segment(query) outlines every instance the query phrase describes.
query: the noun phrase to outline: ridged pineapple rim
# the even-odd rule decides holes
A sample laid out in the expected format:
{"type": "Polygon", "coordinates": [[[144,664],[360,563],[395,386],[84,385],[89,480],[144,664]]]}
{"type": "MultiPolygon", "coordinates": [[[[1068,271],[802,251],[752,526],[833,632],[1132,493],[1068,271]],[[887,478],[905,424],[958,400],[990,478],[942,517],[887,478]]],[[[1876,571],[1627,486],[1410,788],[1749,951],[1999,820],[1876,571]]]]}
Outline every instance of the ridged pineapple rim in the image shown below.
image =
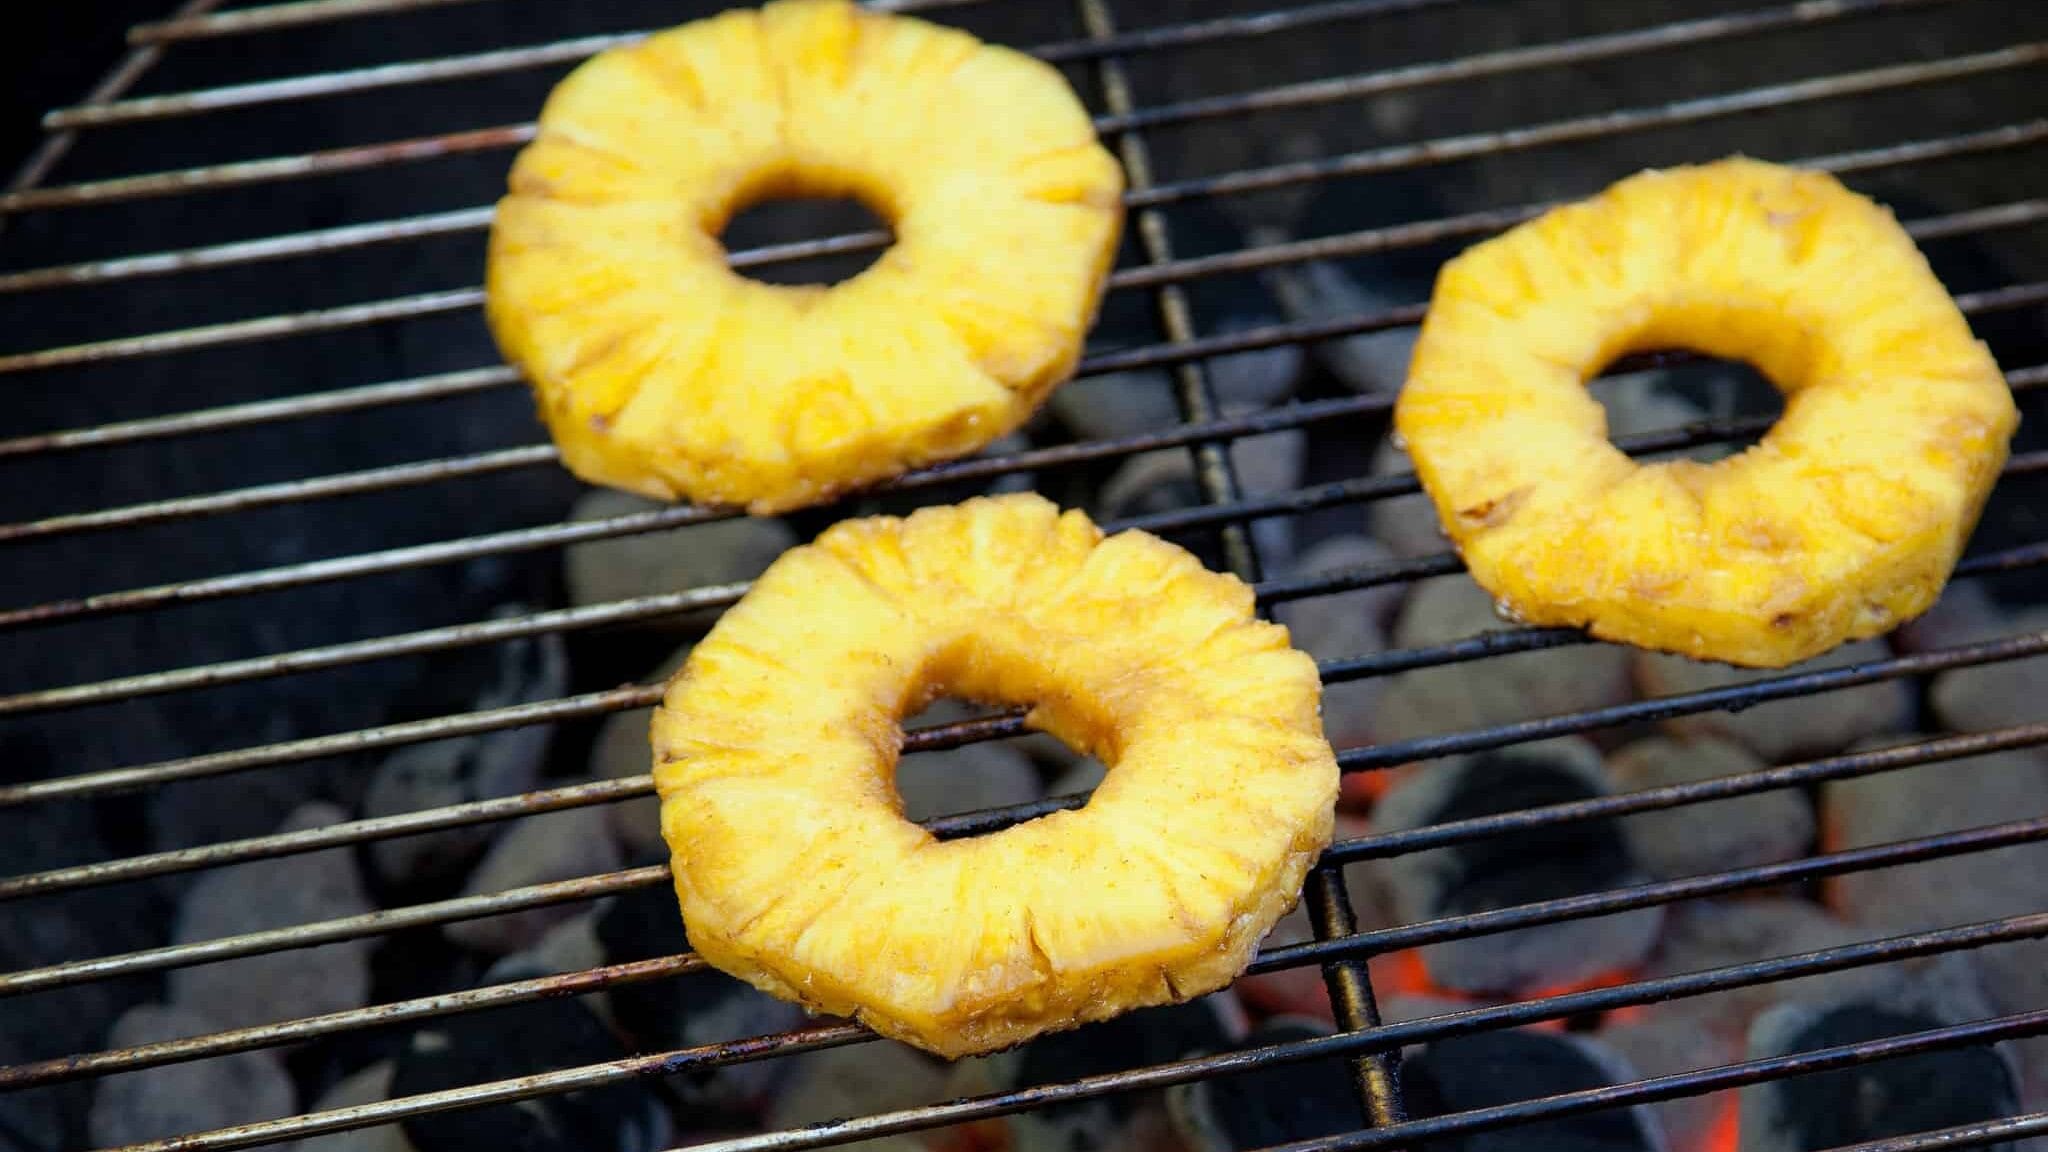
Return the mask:
{"type": "Polygon", "coordinates": [[[701,20],[595,56],[553,90],[492,221],[485,311],[501,350],[531,381],[564,463],[585,480],[661,498],[780,512],[974,450],[1018,427],[1077,363],[1121,236],[1122,174],[1066,80],[1045,62],[934,24],[866,11],[847,0],[782,0],[701,20]],[[854,196],[890,221],[896,242],[860,275],[830,287],[761,284],[731,269],[718,236],[732,213],[761,197],[793,193],[854,196]]]}
{"type": "Polygon", "coordinates": [[[1734,663],[1777,667],[1888,629],[1931,605],[1951,569],[2005,458],[2018,413],[1999,369],[1893,216],[1825,174],[1736,158],[1627,178],[1592,200],[1558,209],[1462,254],[1442,270],[1395,416],[1420,478],[1475,579],[1531,624],[1586,626],[1597,636],[1734,663]],[[1726,461],[1635,463],[1607,441],[1605,411],[1584,385],[1601,367],[1630,352],[1676,347],[1752,362],[1787,396],[1784,414],[1758,445],[1726,461]]]}
{"type": "Polygon", "coordinates": [[[1027,494],[838,525],[779,559],[697,648],[670,687],[652,731],[664,829],[691,943],[711,964],[771,991],[949,1056],[1000,1048],[1042,1032],[1211,991],[1228,983],[1297,894],[1306,869],[1330,838],[1338,770],[1318,718],[1320,687],[1313,661],[1289,646],[1286,629],[1256,619],[1250,589],[1176,547],[1137,531],[1105,539],[1086,517],[1027,494]],[[972,839],[941,842],[904,818],[892,782],[904,715],[947,689],[977,700],[1034,703],[1031,722],[1111,766],[1089,804],[972,839]]]}

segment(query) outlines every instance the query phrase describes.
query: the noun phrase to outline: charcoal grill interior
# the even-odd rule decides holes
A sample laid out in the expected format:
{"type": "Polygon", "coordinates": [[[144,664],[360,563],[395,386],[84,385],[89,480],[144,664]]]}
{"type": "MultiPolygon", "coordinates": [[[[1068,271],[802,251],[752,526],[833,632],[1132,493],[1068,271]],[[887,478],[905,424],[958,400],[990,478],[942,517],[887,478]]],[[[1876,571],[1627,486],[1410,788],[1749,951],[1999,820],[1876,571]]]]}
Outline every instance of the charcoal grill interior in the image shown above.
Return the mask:
{"type": "MultiPolygon", "coordinates": [[[[676,979],[702,967],[687,953],[446,989],[392,978],[442,925],[662,886],[667,868],[652,863],[487,892],[440,891],[347,917],[177,943],[154,927],[195,879],[213,870],[645,798],[647,776],[559,782],[516,794],[277,832],[284,812],[309,795],[353,797],[380,756],[441,739],[549,725],[572,756],[604,717],[655,701],[648,625],[729,606],[744,586],[722,583],[564,608],[560,556],[575,543],[660,533],[680,550],[728,512],[686,506],[569,521],[577,494],[483,331],[478,281],[490,203],[548,85],[587,55],[712,6],[519,0],[193,0],[130,33],[132,49],[84,99],[49,113],[44,143],[0,197],[0,469],[5,469],[0,745],[0,1146],[55,1147],[7,1109],[9,1100],[53,1102],[62,1146],[83,1147],[82,1106],[101,1078],[253,1050],[331,1053],[482,1010],[676,979]],[[347,940],[376,941],[380,996],[371,1004],[148,1043],[108,1044],[106,1025],[181,968],[347,940]],[[543,635],[565,637],[576,676],[561,695],[477,706],[495,651],[543,635]]],[[[1936,731],[1924,695],[1938,674],[2045,658],[2048,637],[2021,608],[2048,600],[2043,386],[2048,384],[2048,6],[1992,0],[1637,0],[1333,0],[1282,8],[1209,0],[896,0],[891,5],[1033,50],[1066,70],[1127,167],[1132,226],[1083,376],[1160,369],[1178,420],[1098,439],[1048,432],[790,520],[800,536],[847,515],[953,499],[1021,479],[1069,506],[1087,506],[1120,461],[1165,449],[1192,454],[1192,498],[1115,521],[1168,535],[1255,585],[1266,609],[1460,574],[1447,549],[1306,573],[1262,544],[1261,525],[1293,524],[1298,543],[1362,528],[1370,505],[1417,497],[1411,474],[1370,467],[1393,397],[1343,387],[1315,355],[1294,398],[1251,410],[1224,404],[1210,370],[1220,356],[1412,327],[1421,316],[1429,268],[1451,251],[1638,169],[1738,152],[1818,166],[1895,205],[2004,367],[2030,421],[1950,594],[1987,592],[2007,626],[1966,640],[1943,634],[1858,661],[1339,748],[1348,779],[1427,771],[1445,758],[1575,734],[1602,740],[1787,699],[1815,707],[1859,685],[1909,684],[1922,735],[1696,780],[1398,830],[1351,827],[1304,891],[1313,937],[1264,949],[1252,976],[1320,968],[1336,1029],[785,1129],[689,1138],[728,1152],[783,1152],[944,1128],[1316,1061],[1341,1061],[1356,1099],[1343,1131],[1286,1144],[1287,1152],[1438,1146],[1531,1124],[1780,1082],[1804,1073],[2048,1035],[2048,999],[1873,1040],[1736,1060],[1446,1114],[1411,1115],[1395,1071],[1402,1047],[2048,937],[2048,873],[2037,906],[1729,965],[1493,999],[1387,1023],[1376,1000],[1377,961],[1424,945],[1721,897],[1816,892],[1833,879],[2048,840],[2048,811],[1911,837],[1412,922],[1359,923],[1345,869],[1409,853],[1944,764],[1959,775],[1992,770],[1973,758],[2048,744],[2048,712],[1984,731],[1936,731]],[[1220,329],[1203,296],[1262,291],[1269,274],[1340,258],[1408,269],[1383,302],[1220,329]],[[1306,473],[1277,491],[1247,485],[1230,445],[1293,428],[1312,434],[1306,473]],[[1203,230],[1212,211],[1243,232],[1203,230]]],[[[445,1113],[881,1041],[844,1022],[800,1028],[350,1104],[134,1145],[164,1150],[272,1146],[445,1113]]],[[[1332,686],[1481,661],[1556,659],[1588,643],[1579,633],[1507,624],[1444,642],[1329,655],[1320,666],[1332,686]]],[[[2048,1096],[2035,1091],[2013,1115],[1856,1146],[1889,1150],[1977,1147],[2048,1135],[2048,1096]]],[[[1769,426],[1769,413],[1733,412],[1619,438],[1644,456],[1743,443],[1769,426]]],[[[874,251],[885,234],[770,236],[733,254],[735,266],[767,269],[874,251]]],[[[910,755],[1025,734],[1007,712],[911,730],[910,755]]],[[[1071,795],[933,820],[946,836],[986,832],[1083,800],[1071,795]]],[[[1615,369],[1688,363],[1680,349],[1615,369]]]]}

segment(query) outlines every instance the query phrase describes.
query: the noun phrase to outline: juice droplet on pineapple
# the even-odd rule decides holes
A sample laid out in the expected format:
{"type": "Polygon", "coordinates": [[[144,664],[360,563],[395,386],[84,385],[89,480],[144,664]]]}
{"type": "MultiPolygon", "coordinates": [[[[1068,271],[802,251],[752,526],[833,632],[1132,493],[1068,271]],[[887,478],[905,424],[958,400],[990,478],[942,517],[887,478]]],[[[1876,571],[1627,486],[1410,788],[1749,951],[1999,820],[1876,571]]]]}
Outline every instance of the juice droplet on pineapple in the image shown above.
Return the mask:
{"type": "Polygon", "coordinates": [[[1397,451],[1406,452],[1408,448],[1408,442],[1406,437],[1398,431],[1394,431],[1389,434],[1388,442],[1391,447],[1397,451]]]}
{"type": "Polygon", "coordinates": [[[1493,604],[1493,611],[1495,616],[1502,621],[1511,624],[1523,624],[1525,620],[1517,610],[1505,599],[1496,599],[1493,604]]]}

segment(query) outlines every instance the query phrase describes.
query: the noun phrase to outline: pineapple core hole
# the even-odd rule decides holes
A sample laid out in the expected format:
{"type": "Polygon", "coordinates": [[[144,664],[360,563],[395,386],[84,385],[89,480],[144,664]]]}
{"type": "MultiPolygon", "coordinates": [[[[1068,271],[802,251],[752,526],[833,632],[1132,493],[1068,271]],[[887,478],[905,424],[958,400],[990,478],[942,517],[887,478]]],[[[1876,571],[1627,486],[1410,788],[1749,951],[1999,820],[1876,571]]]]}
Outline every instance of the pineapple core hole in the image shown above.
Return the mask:
{"type": "MultiPolygon", "coordinates": [[[[1058,783],[1066,779],[1062,771],[1076,755],[1050,734],[1035,733],[1030,736],[978,741],[963,747],[914,752],[898,758],[894,782],[906,818],[915,821],[1031,802],[1048,795],[1048,780],[1058,783]]],[[[1010,710],[944,695],[914,715],[903,717],[901,727],[907,731],[1004,715],[1010,710]]],[[[1057,787],[1058,792],[1079,791],[1100,781],[1100,769],[1080,787],[1057,787]]]]}
{"type": "MultiPolygon", "coordinates": [[[[1638,371],[1599,377],[1589,383],[1590,393],[1606,408],[1609,440],[1673,433],[1697,422],[1760,419],[1774,420],[1783,410],[1782,395],[1759,370],[1742,361],[1696,358],[1638,371]]],[[[1753,432],[1736,438],[1719,436],[1666,449],[1637,453],[1640,460],[1687,459],[1707,463],[1735,454],[1758,438],[1753,432]]]]}
{"type": "MultiPolygon", "coordinates": [[[[729,254],[764,246],[821,241],[862,232],[891,230],[889,222],[867,205],[855,198],[772,196],[739,209],[727,223],[719,238],[729,254]]],[[[875,262],[885,249],[872,248],[754,264],[740,269],[741,274],[764,283],[787,285],[831,285],[853,278],[875,262]]]]}

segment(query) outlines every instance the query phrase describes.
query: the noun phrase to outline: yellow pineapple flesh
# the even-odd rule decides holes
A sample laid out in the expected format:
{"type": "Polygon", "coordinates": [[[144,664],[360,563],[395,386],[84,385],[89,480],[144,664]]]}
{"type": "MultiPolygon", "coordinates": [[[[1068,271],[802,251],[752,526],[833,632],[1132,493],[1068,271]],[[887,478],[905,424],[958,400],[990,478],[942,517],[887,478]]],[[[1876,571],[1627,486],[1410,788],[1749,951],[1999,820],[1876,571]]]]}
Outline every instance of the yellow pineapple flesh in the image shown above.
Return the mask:
{"type": "Polygon", "coordinates": [[[925,22],[865,11],[846,0],[778,0],[758,10],[735,10],[599,54],[550,94],[534,142],[518,157],[491,232],[486,311],[500,348],[528,376],[565,464],[584,479],[653,496],[774,512],[814,503],[921,465],[970,453],[1019,425],[1074,368],[1120,237],[1122,176],[1063,77],[1046,63],[925,22]],[[895,244],[859,276],[833,287],[765,285],[732,272],[717,237],[734,211],[778,195],[855,196],[894,224],[895,244]]]}
{"type": "Polygon", "coordinates": [[[2002,373],[1890,212],[1821,174],[1739,159],[1636,176],[1467,251],[1442,269],[1395,417],[1420,479],[1475,579],[1531,624],[1586,626],[1597,636],[1729,663],[1777,667],[1886,630],[1926,609],[1940,593],[2005,459],[2018,414],[2002,373]],[[1604,408],[1584,388],[1589,376],[1628,352],[1685,348],[1752,363],[1786,395],[1785,414],[1759,444],[1726,461],[1637,464],[1608,443],[1604,408]]]}
{"type": "Polygon", "coordinates": [[[1106,538],[1085,517],[1028,494],[841,524],[780,558],[697,648],[669,688],[651,730],[663,825],[690,942],[709,962],[766,990],[950,1057],[1009,1046],[1039,1033],[1216,990],[1242,970],[1259,939],[1296,899],[1303,874],[1330,838],[1338,770],[1317,718],[1320,690],[1314,663],[1289,645],[1286,629],[1255,619],[1251,591],[1236,579],[1207,571],[1185,551],[1137,531],[1106,538]],[[903,718],[940,695],[1031,707],[1028,722],[1110,765],[1089,804],[972,839],[941,841],[903,818],[893,783],[903,718]]]}

